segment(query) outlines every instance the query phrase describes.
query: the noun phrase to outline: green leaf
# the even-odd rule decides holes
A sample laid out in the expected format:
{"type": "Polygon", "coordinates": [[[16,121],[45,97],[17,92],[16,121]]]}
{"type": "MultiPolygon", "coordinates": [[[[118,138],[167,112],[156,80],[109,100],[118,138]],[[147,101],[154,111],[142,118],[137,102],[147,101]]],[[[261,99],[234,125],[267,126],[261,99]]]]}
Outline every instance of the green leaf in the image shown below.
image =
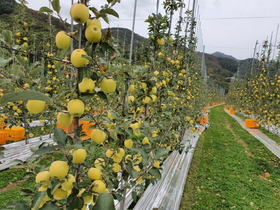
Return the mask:
{"type": "Polygon", "coordinates": [[[132,197],[134,202],[137,202],[137,193],[134,191],[132,191],[132,197]]]}
{"type": "Polygon", "coordinates": [[[83,199],[79,197],[75,197],[67,199],[67,210],[69,210],[82,209],[83,205],[83,199]]]}
{"type": "Polygon", "coordinates": [[[0,100],[0,104],[3,103],[19,101],[34,100],[39,100],[44,101],[51,104],[53,103],[51,98],[39,92],[35,91],[19,90],[20,91],[16,91],[9,93],[5,94],[0,100]]]}
{"type": "Polygon", "coordinates": [[[3,85],[11,82],[11,79],[0,79],[0,85],[3,85]]]}
{"type": "Polygon", "coordinates": [[[107,16],[105,15],[101,17],[103,18],[103,20],[108,24],[109,24],[109,20],[107,16]]]}
{"type": "Polygon", "coordinates": [[[22,189],[20,193],[20,195],[27,196],[29,196],[33,194],[32,190],[28,189],[22,189]]]}
{"type": "Polygon", "coordinates": [[[38,155],[46,154],[49,153],[54,152],[57,150],[52,146],[47,146],[45,147],[41,147],[33,154],[38,155]]]}
{"type": "Polygon", "coordinates": [[[114,201],[114,199],[112,195],[106,192],[99,194],[98,198],[96,202],[96,203],[92,209],[95,210],[115,210],[114,201]]]}
{"type": "Polygon", "coordinates": [[[55,128],[54,131],[54,141],[59,145],[65,146],[67,141],[67,136],[68,136],[64,130],[59,128],[55,128]]]}
{"type": "Polygon", "coordinates": [[[16,55],[15,57],[17,61],[20,65],[25,65],[26,61],[24,59],[21,55],[16,55]]]}
{"type": "Polygon", "coordinates": [[[149,172],[152,176],[156,177],[156,179],[160,180],[161,178],[161,174],[158,168],[153,168],[149,170],[149,172]]]}
{"type": "Polygon", "coordinates": [[[132,148],[130,149],[139,153],[144,157],[147,157],[148,155],[145,151],[144,149],[140,148],[132,148]]]}
{"type": "Polygon", "coordinates": [[[0,48],[0,52],[4,54],[11,54],[9,50],[8,52],[8,50],[4,48],[0,48]]]}
{"type": "Polygon", "coordinates": [[[90,61],[94,60],[91,58],[93,57],[91,57],[87,55],[83,55],[80,57],[88,59],[90,61]]]}
{"type": "Polygon", "coordinates": [[[4,67],[13,59],[11,58],[5,59],[2,57],[0,57],[0,67],[4,67]]]}
{"type": "Polygon", "coordinates": [[[60,9],[61,9],[60,5],[60,1],[58,0],[54,0],[50,3],[52,3],[52,6],[54,10],[58,13],[60,13],[60,9]]]}
{"type": "Polygon", "coordinates": [[[117,133],[118,134],[115,130],[111,130],[113,131],[110,131],[110,137],[112,137],[116,142],[118,139],[117,133]]]}
{"type": "Polygon", "coordinates": [[[11,68],[11,74],[13,74],[15,76],[24,76],[25,75],[23,71],[21,70],[21,66],[19,65],[12,65],[11,68]]]}
{"type": "Polygon", "coordinates": [[[163,155],[168,154],[169,150],[167,149],[159,149],[161,150],[157,150],[156,153],[155,157],[153,158],[157,159],[161,158],[163,155]]]}
{"type": "Polygon", "coordinates": [[[134,170],[131,162],[128,162],[126,165],[127,170],[132,177],[133,178],[135,178],[140,174],[134,170]]]}
{"type": "Polygon", "coordinates": [[[107,96],[103,91],[99,91],[98,93],[97,91],[97,94],[101,99],[106,100],[107,100],[107,96]]]}
{"type": "Polygon", "coordinates": [[[115,16],[115,17],[119,18],[119,14],[114,10],[109,8],[108,9],[104,9],[100,10],[100,13],[103,13],[115,16]]]}
{"type": "Polygon", "coordinates": [[[44,12],[49,13],[53,13],[53,10],[52,10],[47,7],[41,7],[39,11],[39,12],[44,13],[44,12]]]}
{"type": "Polygon", "coordinates": [[[13,36],[12,32],[9,30],[5,30],[2,32],[5,42],[6,42],[10,44],[12,44],[13,36]]]}
{"type": "Polygon", "coordinates": [[[7,203],[7,207],[12,206],[14,206],[13,210],[14,209],[27,210],[31,209],[27,206],[26,202],[27,203],[26,201],[18,201],[14,202],[9,202],[7,203]]]}
{"type": "Polygon", "coordinates": [[[32,69],[30,73],[29,74],[32,78],[36,78],[36,77],[38,74],[42,69],[42,67],[39,67],[32,69]]]}
{"type": "Polygon", "coordinates": [[[42,210],[59,210],[60,209],[59,206],[56,205],[56,204],[48,202],[49,203],[47,203],[41,208],[39,209],[42,210]]]}

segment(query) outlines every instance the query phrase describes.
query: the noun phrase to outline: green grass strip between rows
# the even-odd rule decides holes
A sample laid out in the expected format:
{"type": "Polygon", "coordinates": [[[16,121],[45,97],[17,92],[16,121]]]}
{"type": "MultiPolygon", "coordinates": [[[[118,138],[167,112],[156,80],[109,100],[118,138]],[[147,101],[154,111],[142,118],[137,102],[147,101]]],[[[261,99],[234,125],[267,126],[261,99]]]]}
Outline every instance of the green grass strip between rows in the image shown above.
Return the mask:
{"type": "Polygon", "coordinates": [[[208,130],[204,132],[199,141],[189,173],[184,191],[180,209],[183,210],[197,210],[230,209],[249,210],[258,209],[273,210],[280,209],[280,162],[278,158],[268,150],[265,146],[239,125],[239,123],[224,111],[222,106],[211,108],[210,119],[211,125],[208,130]],[[262,175],[268,171],[271,175],[268,179],[262,175]]]}

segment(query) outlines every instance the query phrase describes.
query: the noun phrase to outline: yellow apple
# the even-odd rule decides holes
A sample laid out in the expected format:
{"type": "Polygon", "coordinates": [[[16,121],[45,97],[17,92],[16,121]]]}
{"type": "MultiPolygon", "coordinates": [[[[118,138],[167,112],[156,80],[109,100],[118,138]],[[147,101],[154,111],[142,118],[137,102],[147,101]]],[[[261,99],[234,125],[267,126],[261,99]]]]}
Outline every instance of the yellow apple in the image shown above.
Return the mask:
{"type": "Polygon", "coordinates": [[[160,167],[160,161],[156,160],[153,162],[153,167],[158,168],[160,167]]]}
{"type": "Polygon", "coordinates": [[[97,129],[94,129],[91,134],[91,140],[96,143],[99,144],[103,143],[105,140],[107,136],[105,132],[101,130],[97,129]]]}
{"type": "Polygon", "coordinates": [[[71,122],[72,124],[72,116],[67,112],[59,112],[57,116],[57,121],[59,125],[63,127],[67,127],[70,126],[71,122]]]}
{"type": "Polygon", "coordinates": [[[71,37],[67,35],[65,31],[61,31],[57,33],[55,38],[56,44],[56,46],[60,49],[68,49],[70,47],[71,43],[71,37]]]}
{"type": "Polygon", "coordinates": [[[26,107],[29,112],[29,113],[36,114],[37,114],[43,111],[45,107],[46,103],[45,101],[37,100],[28,100],[26,104],[26,107]]]}
{"type": "Polygon", "coordinates": [[[160,52],[159,51],[158,56],[159,58],[163,58],[164,57],[164,53],[160,52]]]}
{"type": "Polygon", "coordinates": [[[64,181],[61,185],[61,189],[65,191],[67,191],[71,190],[74,186],[73,185],[74,182],[76,182],[76,180],[75,176],[71,175],[73,174],[68,174],[66,178],[65,177],[64,181]]]}
{"type": "Polygon", "coordinates": [[[102,35],[101,29],[97,26],[95,25],[91,25],[87,27],[85,31],[85,36],[88,41],[93,43],[97,43],[100,42],[102,35]]]}
{"type": "Polygon", "coordinates": [[[135,90],[135,86],[133,85],[129,85],[129,90],[128,88],[129,92],[129,93],[133,93],[135,90]]]}
{"type": "Polygon", "coordinates": [[[100,86],[101,90],[105,93],[110,93],[115,91],[116,89],[116,81],[114,79],[110,78],[105,78],[101,81],[100,86]]]}
{"type": "Polygon", "coordinates": [[[112,170],[117,173],[121,170],[121,165],[117,163],[114,163],[113,165],[113,169],[112,170]]]}
{"type": "Polygon", "coordinates": [[[90,178],[92,180],[101,180],[102,178],[102,174],[100,169],[92,167],[92,168],[89,169],[88,174],[87,172],[88,178],[90,178]]]}
{"type": "Polygon", "coordinates": [[[68,166],[67,162],[63,161],[55,161],[53,162],[52,162],[49,168],[50,176],[50,177],[54,178],[63,179],[67,176],[69,169],[69,164],[68,166]]]}
{"type": "Polygon", "coordinates": [[[157,39],[157,41],[158,45],[162,46],[166,43],[165,42],[163,38],[159,39],[157,39]]]}
{"type": "Polygon", "coordinates": [[[131,95],[129,96],[128,97],[128,103],[132,103],[135,99],[135,97],[131,95]]]}
{"type": "Polygon", "coordinates": [[[148,138],[146,137],[144,137],[142,141],[142,144],[151,144],[148,138]]]}
{"type": "Polygon", "coordinates": [[[97,193],[101,193],[105,192],[106,188],[106,186],[104,182],[100,180],[96,180],[91,184],[93,185],[92,190],[93,192],[97,193]]]}
{"type": "Polygon", "coordinates": [[[93,19],[88,19],[87,22],[87,27],[91,25],[94,25],[100,28],[101,30],[102,28],[101,22],[97,19],[95,18],[93,19]]]}
{"type": "Polygon", "coordinates": [[[157,92],[157,87],[154,86],[154,88],[153,86],[150,92],[150,94],[156,94],[157,92]]]}
{"type": "Polygon", "coordinates": [[[95,88],[95,81],[91,80],[93,79],[87,78],[83,78],[82,82],[78,84],[79,91],[83,93],[86,92],[93,93],[93,91],[95,88]]]}
{"type": "Polygon", "coordinates": [[[146,104],[150,103],[151,99],[149,96],[145,96],[147,97],[143,98],[142,102],[145,104],[146,104]]]}
{"type": "Polygon", "coordinates": [[[85,109],[85,105],[84,105],[83,101],[82,101],[78,99],[74,99],[70,101],[69,101],[67,105],[68,112],[71,113],[69,114],[75,117],[78,117],[82,115],[83,114],[85,109]]]}
{"type": "Polygon", "coordinates": [[[50,172],[48,171],[43,171],[41,172],[40,172],[36,175],[35,180],[36,183],[41,183],[43,187],[44,186],[48,186],[49,184],[50,176],[50,172]]]}
{"type": "Polygon", "coordinates": [[[76,3],[72,5],[70,9],[70,15],[72,19],[76,22],[81,24],[87,22],[87,21],[89,18],[89,10],[84,4],[80,3],[76,3]]]}
{"type": "Polygon", "coordinates": [[[130,139],[126,139],[124,142],[124,146],[129,149],[133,147],[133,141],[130,139]]]}
{"type": "Polygon", "coordinates": [[[84,162],[86,158],[87,153],[85,149],[79,149],[75,150],[71,155],[72,155],[72,163],[78,164],[84,162]]]}
{"type": "Polygon", "coordinates": [[[75,49],[71,54],[71,59],[70,57],[71,63],[74,65],[72,66],[78,67],[82,67],[89,63],[89,60],[81,56],[83,55],[87,55],[87,53],[82,49],[75,49]]]}

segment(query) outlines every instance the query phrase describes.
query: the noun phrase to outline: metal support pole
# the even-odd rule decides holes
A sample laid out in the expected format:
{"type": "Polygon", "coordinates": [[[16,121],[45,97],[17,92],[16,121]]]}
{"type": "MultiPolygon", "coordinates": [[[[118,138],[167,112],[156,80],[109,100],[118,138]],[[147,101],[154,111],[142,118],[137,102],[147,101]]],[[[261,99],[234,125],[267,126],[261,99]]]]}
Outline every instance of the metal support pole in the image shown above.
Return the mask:
{"type": "Polygon", "coordinates": [[[158,15],[159,11],[159,4],[160,0],[157,0],[156,11],[156,15],[158,15]]]}
{"type": "Polygon", "coordinates": [[[136,12],[137,4],[137,0],[135,0],[134,5],[134,10],[133,19],[132,30],[131,41],[130,52],[129,61],[129,65],[131,65],[132,61],[133,44],[134,42],[134,34],[135,20],[136,12]]]}
{"type": "Polygon", "coordinates": [[[274,59],[275,52],[275,48],[276,50],[277,46],[276,47],[277,43],[278,34],[279,26],[279,22],[277,26],[275,41],[274,44],[273,48],[274,46],[273,52],[272,59],[274,59]]]}

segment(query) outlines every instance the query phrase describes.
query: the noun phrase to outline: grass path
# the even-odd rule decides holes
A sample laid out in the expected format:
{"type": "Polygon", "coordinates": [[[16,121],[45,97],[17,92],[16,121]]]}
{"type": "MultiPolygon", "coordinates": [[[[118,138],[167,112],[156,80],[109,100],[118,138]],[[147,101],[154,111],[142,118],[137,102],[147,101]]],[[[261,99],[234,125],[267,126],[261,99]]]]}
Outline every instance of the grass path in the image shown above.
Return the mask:
{"type": "Polygon", "coordinates": [[[211,125],[208,130],[203,133],[196,148],[193,161],[190,169],[183,196],[180,209],[183,210],[201,210],[232,209],[249,210],[253,209],[272,210],[280,210],[280,160],[273,154],[261,143],[238,124],[232,117],[225,113],[222,106],[211,108],[210,121],[211,125]],[[268,171],[271,175],[268,179],[262,175],[268,171]]]}

